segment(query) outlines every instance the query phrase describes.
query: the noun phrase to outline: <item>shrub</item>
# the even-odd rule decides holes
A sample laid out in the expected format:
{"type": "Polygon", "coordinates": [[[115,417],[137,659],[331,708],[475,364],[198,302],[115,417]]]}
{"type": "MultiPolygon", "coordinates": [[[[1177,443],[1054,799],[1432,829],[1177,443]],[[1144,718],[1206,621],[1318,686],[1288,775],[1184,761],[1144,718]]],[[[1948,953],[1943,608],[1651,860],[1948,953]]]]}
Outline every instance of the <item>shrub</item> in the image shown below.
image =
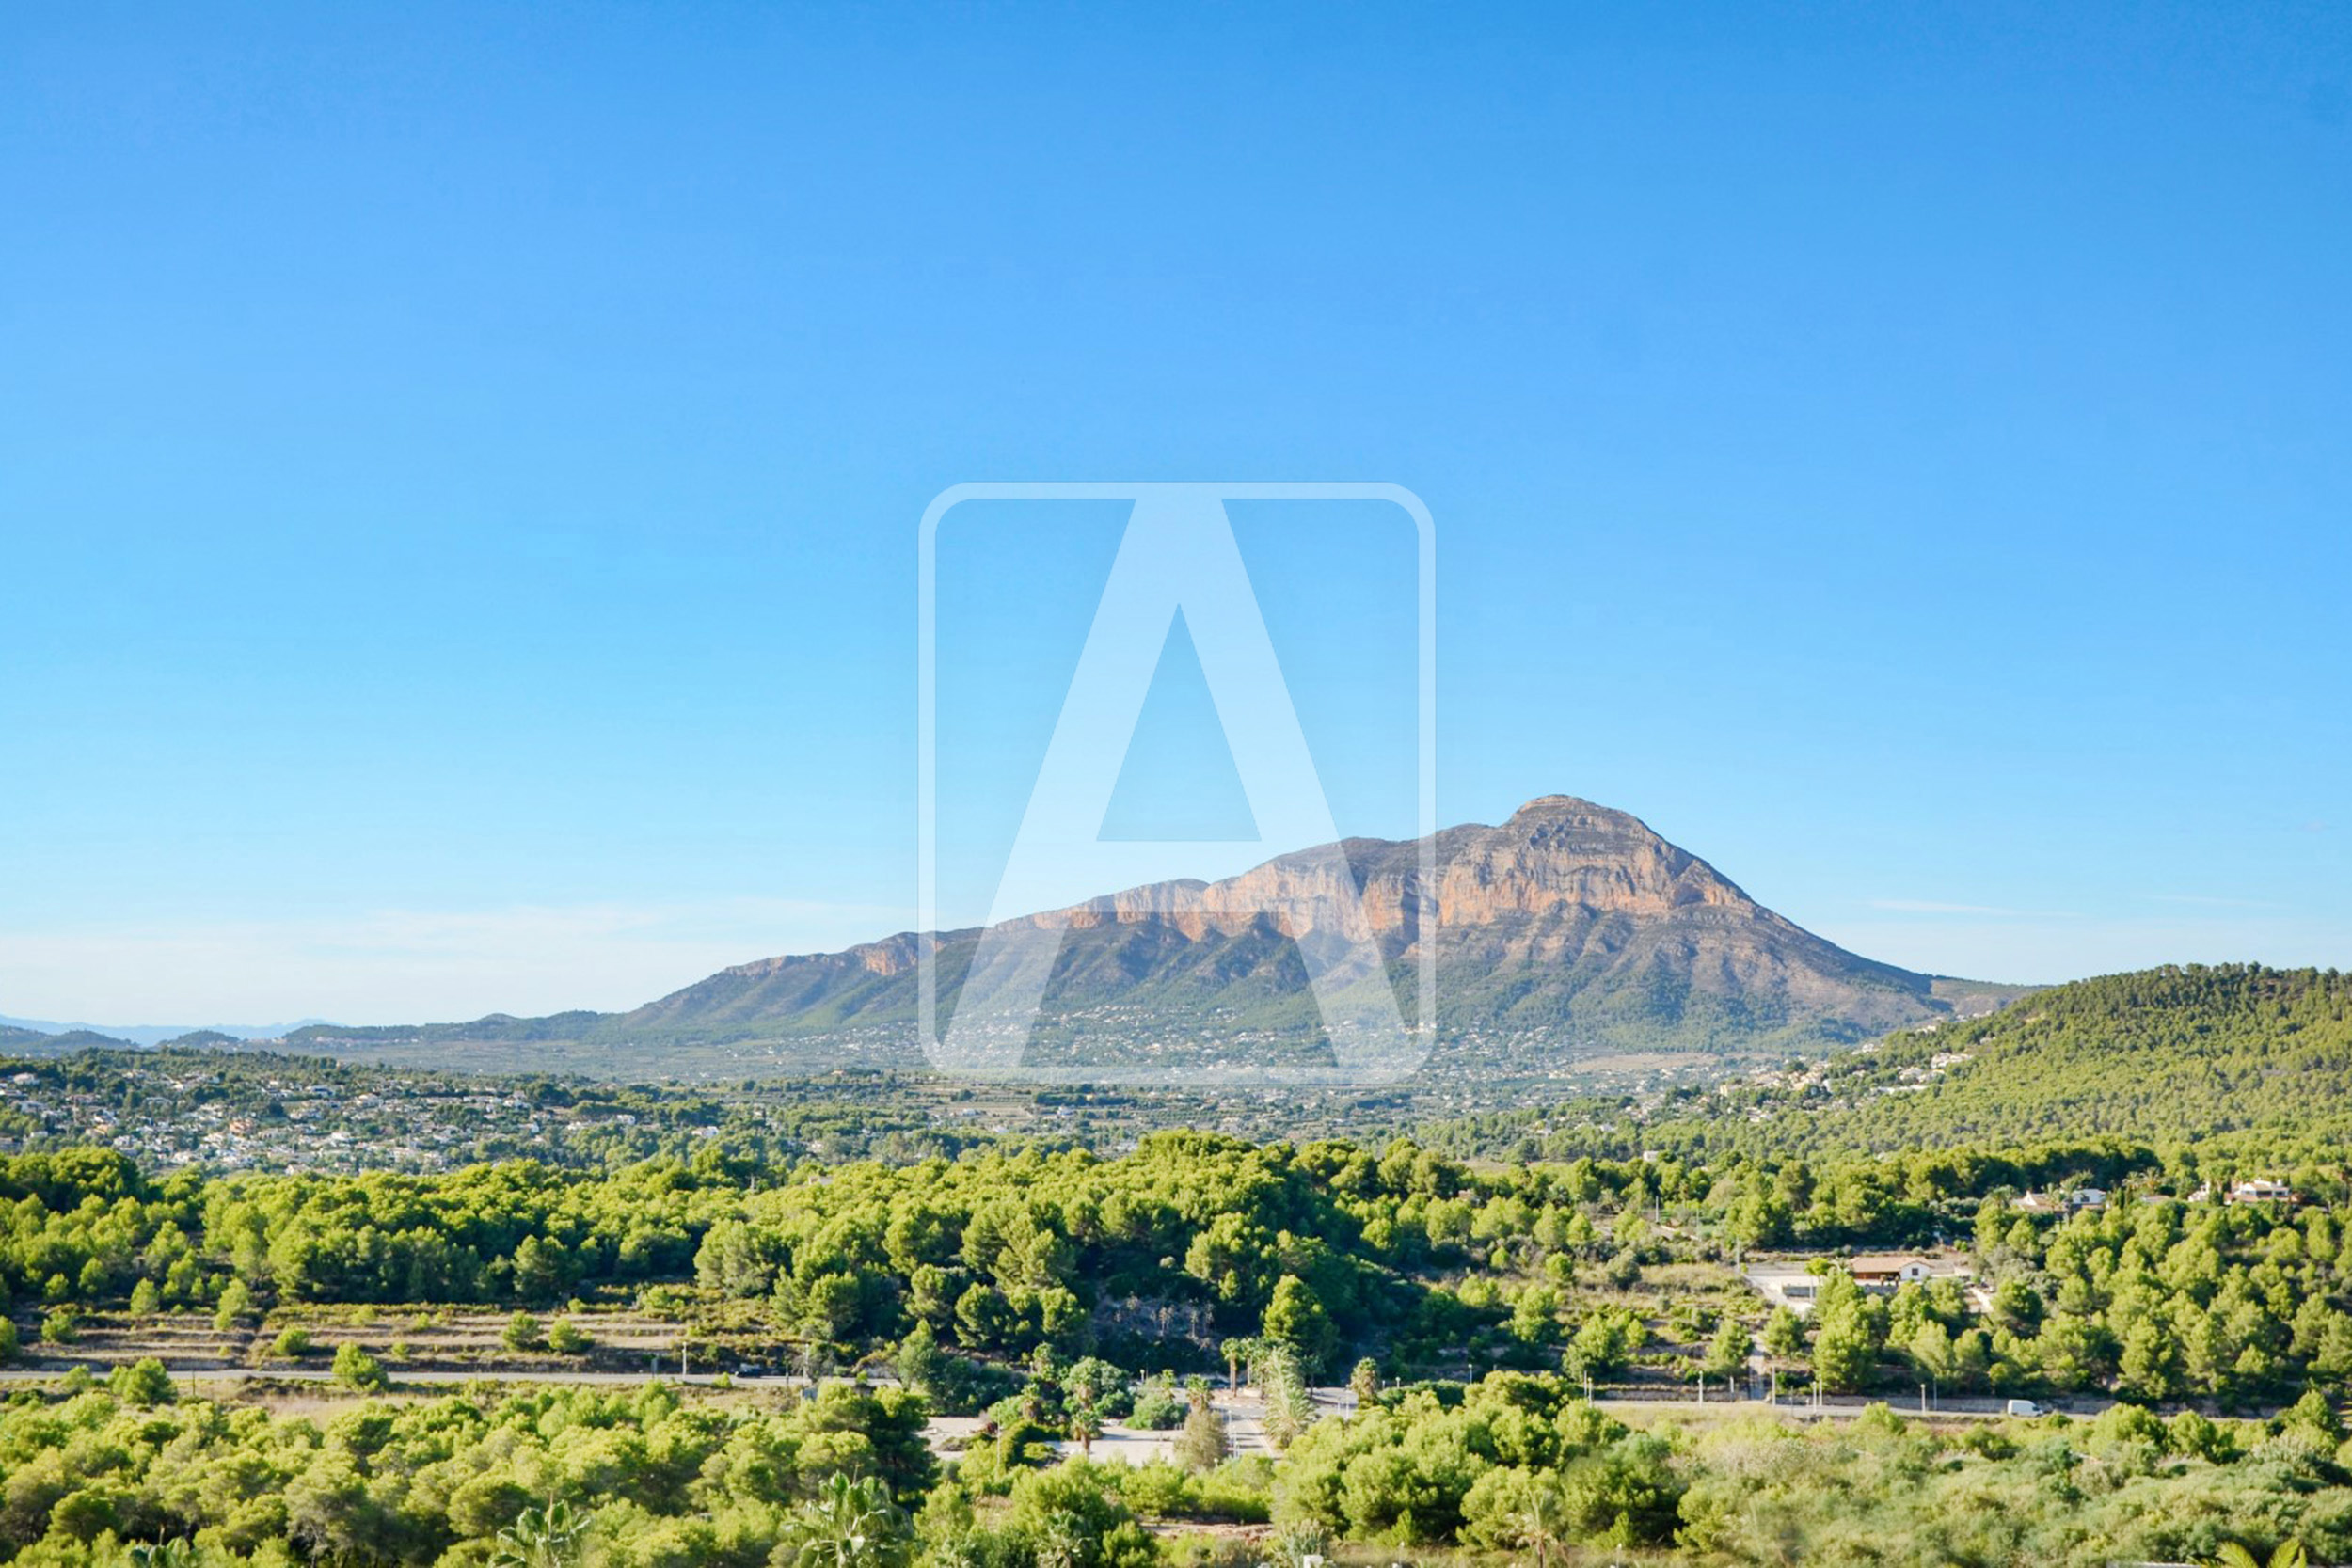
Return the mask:
{"type": "Polygon", "coordinates": [[[557,1318],[548,1328],[545,1338],[547,1349],[564,1354],[580,1354],[593,1348],[594,1340],[568,1317],[557,1318]]]}
{"type": "Polygon", "coordinates": [[[1136,1393],[1127,1421],[1129,1426],[1142,1430],[1160,1431],[1173,1430],[1184,1422],[1188,1406],[1184,1399],[1165,1376],[1146,1381],[1136,1393]]]}
{"type": "Polygon", "coordinates": [[[1197,1474],[1212,1470],[1231,1455],[1232,1448],[1224,1418],[1205,1398],[1195,1401],[1187,1414],[1174,1446],[1177,1462],[1185,1469],[1197,1474]]]}
{"type": "Polygon", "coordinates": [[[233,1329],[242,1318],[252,1310],[253,1301],[250,1290],[242,1279],[231,1278],[222,1291],[217,1303],[214,1320],[216,1330],[226,1333],[233,1329]]]}

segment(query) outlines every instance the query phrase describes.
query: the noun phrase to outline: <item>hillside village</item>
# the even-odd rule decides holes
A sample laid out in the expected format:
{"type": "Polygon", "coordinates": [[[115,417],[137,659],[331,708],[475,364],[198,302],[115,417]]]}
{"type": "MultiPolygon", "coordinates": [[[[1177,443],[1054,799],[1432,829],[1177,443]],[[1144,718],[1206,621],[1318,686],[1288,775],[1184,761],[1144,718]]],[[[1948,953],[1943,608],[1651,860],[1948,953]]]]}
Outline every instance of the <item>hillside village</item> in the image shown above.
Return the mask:
{"type": "MultiPolygon", "coordinates": [[[[564,1133],[592,1121],[572,1109],[543,1106],[522,1092],[490,1081],[388,1091],[297,1071],[258,1074],[239,1081],[225,1073],[160,1064],[103,1085],[87,1084],[79,1074],[20,1066],[0,1078],[0,1119],[10,1152],[49,1142],[107,1146],[158,1170],[194,1165],[214,1171],[439,1171],[521,1153],[540,1153],[564,1133]]],[[[608,1124],[624,1132],[639,1122],[632,1112],[612,1112],[608,1124]]]]}

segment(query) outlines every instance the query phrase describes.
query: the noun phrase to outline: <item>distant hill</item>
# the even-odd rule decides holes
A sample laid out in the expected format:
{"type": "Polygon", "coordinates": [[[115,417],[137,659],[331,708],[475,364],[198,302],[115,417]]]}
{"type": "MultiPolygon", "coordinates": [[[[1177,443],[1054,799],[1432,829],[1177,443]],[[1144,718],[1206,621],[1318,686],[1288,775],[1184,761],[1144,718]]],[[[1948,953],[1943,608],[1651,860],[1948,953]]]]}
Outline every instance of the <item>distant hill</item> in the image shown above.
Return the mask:
{"type": "Polygon", "coordinates": [[[41,1056],[60,1054],[81,1050],[135,1048],[134,1041],[80,1028],[53,1033],[12,1025],[0,1025],[0,1050],[9,1054],[24,1056],[41,1056]]]}
{"type": "Polygon", "coordinates": [[[0,1027],[57,1038],[69,1035],[87,1034],[140,1046],[151,1046],[199,1034],[217,1034],[235,1041],[279,1037],[290,1031],[324,1021],[310,1018],[296,1022],[256,1026],[229,1024],[194,1028],[188,1025],[125,1025],[75,1022],[64,1022],[0,1015],[0,1027]]]}
{"type": "Polygon", "coordinates": [[[243,1037],[215,1030],[206,1029],[194,1031],[157,1042],[159,1046],[170,1048],[217,1050],[241,1047],[246,1043],[243,1037]]]}
{"type": "MultiPolygon", "coordinates": [[[[1705,861],[1667,842],[1630,816],[1567,796],[1533,800],[1501,826],[1465,825],[1436,835],[1436,884],[1422,886],[1421,843],[1348,839],[1336,862],[1324,850],[1281,857],[1224,882],[1163,884],[1104,896],[1056,916],[1069,925],[1025,1073],[1088,1077],[1108,1057],[1241,1040],[1291,1060],[1327,1049],[1296,944],[1263,914],[1199,910],[1316,909],[1336,863],[1345,868],[1393,974],[1407,975],[1428,942],[1438,956],[1439,1055],[1485,1071],[1534,1077],[1632,1055],[1734,1060],[1819,1051],[1998,1006],[2023,990],[1938,979],[1858,957],[1766,910],[1705,861]]],[[[950,1013],[981,933],[967,929],[932,936],[906,933],[838,953],[772,958],[727,970],[632,1011],[363,1030],[324,1026],[292,1032],[289,1046],[449,1061],[455,1047],[476,1047],[483,1065],[532,1065],[650,1073],[725,1066],[919,1065],[916,967],[927,947],[938,954],[943,1012],[950,1013]]]]}

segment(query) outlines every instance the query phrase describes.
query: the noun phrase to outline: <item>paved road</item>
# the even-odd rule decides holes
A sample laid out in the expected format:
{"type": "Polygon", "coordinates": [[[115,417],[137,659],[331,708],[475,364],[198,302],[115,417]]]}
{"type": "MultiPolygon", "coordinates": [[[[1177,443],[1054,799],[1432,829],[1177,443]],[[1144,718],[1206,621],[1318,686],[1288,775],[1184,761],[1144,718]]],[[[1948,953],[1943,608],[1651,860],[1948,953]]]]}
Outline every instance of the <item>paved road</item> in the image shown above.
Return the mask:
{"type": "MultiPolygon", "coordinates": [[[[1773,1411],[1801,1419],[1851,1420],[1876,1403],[1887,1403],[1898,1415],[1964,1420],[1999,1419],[2006,1416],[2005,1402],[1993,1399],[1947,1400],[1924,1412],[1915,1400],[1847,1397],[1816,1403],[1791,1395],[1778,1402],[1725,1399],[1720,1392],[1701,1403],[1694,1395],[1661,1388],[1656,1397],[1605,1392],[1595,1399],[1596,1407],[1621,1415],[1677,1408],[1716,1413],[1773,1411]]],[[[707,1370],[690,1373],[568,1370],[400,1370],[395,1386],[451,1386],[478,1382],[522,1385],[635,1386],[657,1381],[711,1386],[723,1379],[739,1388],[779,1389],[803,1386],[806,1380],[790,1376],[743,1377],[707,1370]]],[[[1212,1402],[1225,1417],[1236,1452],[1271,1452],[1262,1431],[1263,1403],[1252,1390],[1218,1392],[1212,1402]]],[[[1094,1446],[1096,1459],[1140,1464],[1166,1457],[1174,1433],[1132,1430],[1112,1423],[1094,1446]]],[[[226,1368],[174,1370],[183,1382],[241,1383],[261,1382],[332,1383],[332,1371],[318,1367],[226,1368]]],[[[978,1426],[978,1418],[933,1417],[929,1423],[933,1445],[962,1439],[978,1426]]],[[[1336,1386],[1311,1390],[1322,1415],[1352,1415],[1358,1403],[1350,1388],[1336,1386]]],[[[0,1385],[55,1382],[68,1368],[0,1368],[0,1385]]],[[[2042,1407],[2084,1418],[2098,1416],[2114,1402],[2077,1400],[2042,1407]]],[[[92,1373],[103,1376],[107,1368],[92,1365],[92,1373]]],[[[852,1380],[834,1378],[827,1383],[846,1386],[852,1380]]],[[[1075,1443],[1062,1446],[1075,1454],[1075,1443]]]]}
{"type": "MultiPolygon", "coordinates": [[[[596,1386],[641,1386],[656,1381],[702,1385],[716,1384],[724,1374],[710,1372],[666,1372],[509,1370],[494,1371],[457,1370],[402,1370],[393,1380],[398,1385],[456,1386],[475,1382],[596,1386]]],[[[178,1381],[200,1383],[286,1382],[332,1383],[332,1371],[313,1367],[266,1368],[227,1368],[174,1369],[172,1374],[178,1381]]],[[[67,1368],[30,1369],[0,1368],[0,1383],[36,1383],[55,1381],[67,1374],[67,1368]]],[[[798,1379],[777,1378],[730,1379],[736,1386],[781,1387],[796,1384],[798,1379]]],[[[110,1367],[92,1366],[92,1374],[103,1377],[110,1367]]]]}

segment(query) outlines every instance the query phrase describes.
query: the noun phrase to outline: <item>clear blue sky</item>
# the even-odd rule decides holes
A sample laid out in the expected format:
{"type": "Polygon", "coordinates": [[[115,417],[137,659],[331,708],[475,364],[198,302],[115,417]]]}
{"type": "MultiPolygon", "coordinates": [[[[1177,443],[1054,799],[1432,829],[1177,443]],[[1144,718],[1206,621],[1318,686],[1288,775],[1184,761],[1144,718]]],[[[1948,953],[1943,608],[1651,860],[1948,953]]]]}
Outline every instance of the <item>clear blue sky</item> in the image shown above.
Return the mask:
{"type": "MultiPolygon", "coordinates": [[[[632,1004],[734,958],[832,945],[905,925],[914,903],[915,518],[945,485],[994,478],[1374,479],[1411,486],[1440,527],[1440,817],[1497,820],[1530,795],[1568,790],[1633,811],[1794,918],[1874,956],[1943,971],[2039,980],[2171,958],[2352,962],[2352,706],[2345,698],[2352,432],[2352,13],[2338,6],[1800,8],[405,6],[141,8],[11,5],[0,20],[0,1013],[134,1022],[409,1019],[632,1004]]],[[[1339,597],[1316,635],[1389,645],[1394,619],[1339,597]]],[[[1389,794],[1334,788],[1348,832],[1407,829],[1389,794]]],[[[1325,772],[1352,780],[1376,765],[1342,748],[1325,772]]]]}

